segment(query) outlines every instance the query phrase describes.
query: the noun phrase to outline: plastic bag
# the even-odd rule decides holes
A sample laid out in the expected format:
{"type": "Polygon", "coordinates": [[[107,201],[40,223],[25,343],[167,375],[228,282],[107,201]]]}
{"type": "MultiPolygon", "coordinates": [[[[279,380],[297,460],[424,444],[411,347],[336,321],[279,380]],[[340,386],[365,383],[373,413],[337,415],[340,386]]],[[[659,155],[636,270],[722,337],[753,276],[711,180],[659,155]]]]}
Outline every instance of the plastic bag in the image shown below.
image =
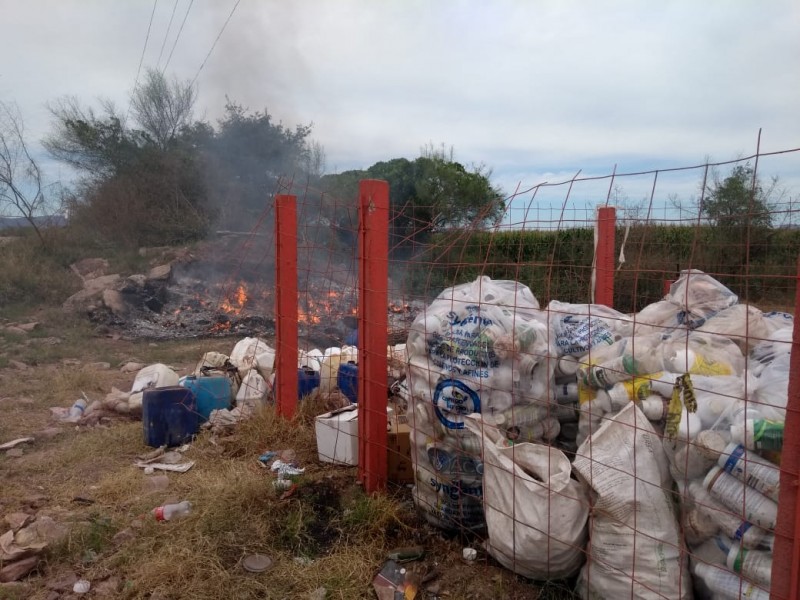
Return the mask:
{"type": "MultiPolygon", "coordinates": [[[[547,417],[551,399],[555,352],[550,344],[546,313],[540,310],[538,302],[526,285],[511,281],[494,281],[487,277],[482,277],[473,282],[446,289],[417,317],[411,327],[406,346],[408,357],[407,377],[411,398],[408,408],[408,419],[415,441],[412,459],[417,475],[414,497],[430,522],[444,527],[478,529],[484,526],[480,501],[482,493],[481,478],[448,469],[437,469],[429,452],[433,443],[437,449],[435,457],[462,455],[479,459],[480,446],[474,435],[463,427],[466,416],[473,413],[496,414],[524,405],[532,434],[536,429],[535,424],[547,417]],[[426,436],[415,435],[417,427],[424,428],[426,436]],[[426,419],[431,408],[433,424],[426,419]]],[[[465,464],[460,457],[455,465],[465,464]]]]}
{"type": "Polygon", "coordinates": [[[553,300],[548,306],[549,323],[558,356],[572,355],[580,358],[599,345],[609,345],[632,333],[632,323],[628,317],[603,305],[583,304],[568,304],[553,300]]]}
{"type": "Polygon", "coordinates": [[[569,460],[563,452],[549,446],[526,443],[510,446],[503,443],[502,437],[490,426],[484,426],[480,415],[473,415],[466,422],[467,426],[483,443],[484,510],[488,532],[487,551],[502,565],[523,576],[535,579],[558,579],[571,576],[579,569],[584,560],[584,547],[586,540],[586,525],[590,506],[588,490],[584,485],[570,477],[571,470],[569,460]]]}
{"type": "Polygon", "coordinates": [[[682,270],[680,277],[670,286],[670,290],[665,299],[679,307],[681,311],[678,316],[678,320],[688,328],[693,329],[701,326],[710,318],[719,312],[738,303],[738,297],[729,289],[714,278],[698,270],[682,270]]]}
{"type": "Polygon", "coordinates": [[[772,332],[772,326],[768,320],[763,317],[763,313],[755,307],[744,304],[737,304],[719,312],[711,317],[701,326],[696,329],[697,332],[720,335],[730,338],[744,351],[757,344],[772,332]]]}
{"type": "Polygon", "coordinates": [[[690,579],[679,526],[668,498],[671,485],[667,462],[660,440],[645,416],[632,402],[614,418],[605,422],[579,449],[573,465],[575,472],[594,490],[596,497],[590,521],[590,541],[589,560],[582,570],[578,582],[578,589],[583,599],[652,598],[691,599],[690,579]]]}
{"type": "Polygon", "coordinates": [[[264,379],[268,379],[273,370],[275,358],[275,351],[262,340],[248,337],[241,340],[235,345],[231,353],[230,362],[239,369],[239,373],[243,377],[252,369],[257,369],[264,379]]]}

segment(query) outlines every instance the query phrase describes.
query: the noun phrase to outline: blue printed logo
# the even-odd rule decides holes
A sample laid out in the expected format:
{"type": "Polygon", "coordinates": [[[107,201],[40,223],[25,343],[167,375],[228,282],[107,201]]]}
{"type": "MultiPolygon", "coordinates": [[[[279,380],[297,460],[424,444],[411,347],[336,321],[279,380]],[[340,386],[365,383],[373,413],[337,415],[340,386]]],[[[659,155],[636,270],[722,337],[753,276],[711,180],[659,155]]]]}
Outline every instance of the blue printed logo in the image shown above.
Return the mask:
{"type": "Polygon", "coordinates": [[[434,392],[433,403],[436,415],[444,426],[451,429],[464,429],[464,416],[476,412],[481,413],[480,399],[477,392],[461,381],[452,379],[447,379],[439,382],[434,392]]]}

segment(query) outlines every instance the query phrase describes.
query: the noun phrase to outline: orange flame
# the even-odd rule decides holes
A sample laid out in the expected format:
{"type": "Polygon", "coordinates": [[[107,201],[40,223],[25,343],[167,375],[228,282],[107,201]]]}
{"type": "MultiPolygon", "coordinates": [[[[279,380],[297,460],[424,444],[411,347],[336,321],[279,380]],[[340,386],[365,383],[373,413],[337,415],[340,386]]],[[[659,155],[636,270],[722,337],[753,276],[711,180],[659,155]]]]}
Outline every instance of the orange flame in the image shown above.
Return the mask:
{"type": "Polygon", "coordinates": [[[244,284],[239,284],[233,294],[223,300],[220,306],[221,310],[230,314],[239,315],[242,311],[248,299],[246,288],[244,284]]]}

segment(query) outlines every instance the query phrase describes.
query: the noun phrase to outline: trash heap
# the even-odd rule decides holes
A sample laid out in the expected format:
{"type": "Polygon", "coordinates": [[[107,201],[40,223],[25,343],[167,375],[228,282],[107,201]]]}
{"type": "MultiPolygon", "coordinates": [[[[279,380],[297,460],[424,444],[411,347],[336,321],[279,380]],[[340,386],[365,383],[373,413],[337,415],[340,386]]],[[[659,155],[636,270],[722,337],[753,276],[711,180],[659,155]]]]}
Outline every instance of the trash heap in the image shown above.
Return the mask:
{"type": "Polygon", "coordinates": [[[783,313],[766,313],[740,302],[733,292],[707,274],[694,270],[682,272],[665,298],[630,316],[599,305],[552,302],[543,310],[525,285],[486,278],[444,290],[414,322],[408,340],[409,419],[415,475],[414,500],[430,522],[443,528],[486,531],[488,552],[505,566],[529,578],[548,579],[580,573],[577,589],[583,598],[657,595],[679,598],[768,598],[779,483],[779,465],[787,398],[793,316],[783,313]],[[581,568],[587,550],[593,559],[581,568]]]}

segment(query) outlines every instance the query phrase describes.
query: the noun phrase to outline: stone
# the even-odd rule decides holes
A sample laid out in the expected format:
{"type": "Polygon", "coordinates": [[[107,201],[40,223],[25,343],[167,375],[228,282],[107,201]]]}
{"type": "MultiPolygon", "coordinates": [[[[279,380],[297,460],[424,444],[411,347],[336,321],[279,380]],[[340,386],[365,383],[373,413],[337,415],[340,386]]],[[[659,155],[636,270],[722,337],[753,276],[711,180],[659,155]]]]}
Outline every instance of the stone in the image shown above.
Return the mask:
{"type": "Polygon", "coordinates": [[[15,532],[24,527],[32,521],[32,516],[25,513],[16,512],[5,515],[5,521],[11,529],[15,532]]]}
{"type": "Polygon", "coordinates": [[[49,427],[37,432],[36,437],[39,438],[39,437],[47,439],[51,439],[64,432],[61,428],[53,427],[49,427]]]}
{"type": "Polygon", "coordinates": [[[64,366],[71,367],[78,367],[82,364],[80,360],[79,359],[71,358],[64,358],[66,359],[62,359],[62,363],[64,366]]]}
{"type": "Polygon", "coordinates": [[[84,289],[69,297],[62,305],[62,309],[69,312],[82,311],[80,310],[88,311],[97,303],[105,290],[110,289],[116,289],[121,279],[120,274],[112,274],[90,279],[84,281],[84,289]]]}
{"type": "Polygon", "coordinates": [[[90,369],[97,370],[108,370],[111,368],[111,364],[107,362],[93,362],[95,363],[90,363],[86,366],[90,368],[90,369]]]}
{"type": "Polygon", "coordinates": [[[18,328],[23,330],[27,332],[33,331],[34,329],[38,328],[39,324],[38,322],[29,322],[31,323],[21,324],[17,325],[18,328]]]}
{"type": "Polygon", "coordinates": [[[24,450],[21,448],[14,448],[6,451],[6,456],[15,458],[22,457],[24,454],[24,450]]]}
{"type": "Polygon", "coordinates": [[[25,335],[29,332],[17,326],[11,325],[10,326],[6,326],[4,329],[5,332],[14,334],[19,335],[25,335]]]}
{"type": "Polygon", "coordinates": [[[121,579],[115,576],[113,576],[94,584],[93,588],[95,597],[116,597],[120,587],[121,579]]]}
{"type": "Polygon", "coordinates": [[[76,573],[69,573],[58,577],[50,579],[45,583],[47,589],[59,592],[64,592],[71,591],[74,585],[78,580],[76,573]]]}
{"type": "Polygon", "coordinates": [[[104,276],[107,272],[109,268],[109,263],[106,259],[100,258],[86,258],[70,265],[70,269],[78,275],[83,280],[93,279],[99,277],[104,276]]]}
{"type": "Polygon", "coordinates": [[[170,264],[166,264],[153,267],[147,275],[147,281],[167,281],[170,279],[172,268],[170,264]]]}
{"type": "Polygon", "coordinates": [[[25,363],[20,361],[14,360],[9,360],[9,361],[8,365],[17,370],[24,371],[28,369],[28,365],[25,363]]]}
{"type": "Polygon", "coordinates": [[[6,583],[18,580],[29,573],[31,571],[38,565],[40,558],[37,556],[31,556],[6,565],[0,570],[0,582],[6,583]]]}
{"type": "Polygon", "coordinates": [[[127,287],[139,288],[143,288],[147,280],[147,276],[143,274],[135,274],[130,276],[126,279],[127,287]]]}
{"type": "Polygon", "coordinates": [[[123,545],[135,539],[136,535],[132,528],[126,528],[121,530],[113,536],[112,541],[114,545],[119,546],[123,545]]]}
{"type": "Polygon", "coordinates": [[[123,373],[131,373],[138,372],[146,366],[144,363],[136,362],[127,362],[121,367],[120,371],[123,373]]]}
{"type": "Polygon", "coordinates": [[[119,291],[112,289],[105,289],[102,293],[103,304],[116,316],[124,316],[129,312],[129,308],[123,296],[119,291]]]}

